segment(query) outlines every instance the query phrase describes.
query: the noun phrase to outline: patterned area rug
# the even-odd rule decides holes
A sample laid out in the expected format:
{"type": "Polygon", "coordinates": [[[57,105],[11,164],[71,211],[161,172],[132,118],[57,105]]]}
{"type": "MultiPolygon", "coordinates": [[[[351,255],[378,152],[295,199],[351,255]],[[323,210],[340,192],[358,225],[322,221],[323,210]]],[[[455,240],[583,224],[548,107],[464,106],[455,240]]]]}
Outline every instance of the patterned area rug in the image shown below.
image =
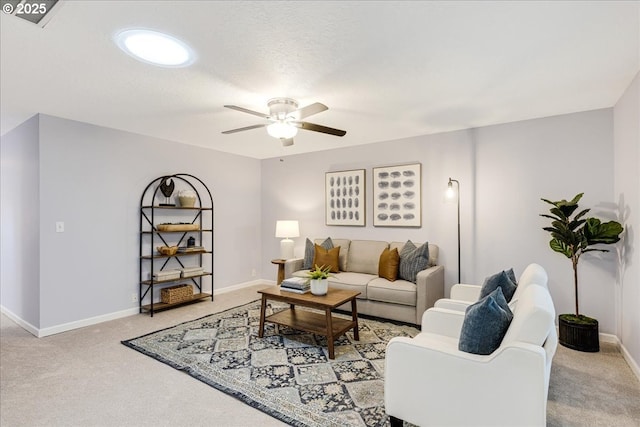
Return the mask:
{"type": "MultiPolygon", "coordinates": [[[[258,338],[260,301],[251,303],[123,342],[123,344],[176,368],[291,425],[298,426],[387,426],[389,421],[384,409],[383,385],[386,342],[396,336],[414,336],[419,332],[415,327],[359,318],[360,341],[354,341],[352,330],[335,341],[335,360],[328,359],[327,341],[324,337],[266,323],[264,337],[258,338]]],[[[284,309],[288,306],[275,301],[268,305],[268,314],[284,309]]],[[[333,315],[349,318],[341,314],[333,315]]]]}

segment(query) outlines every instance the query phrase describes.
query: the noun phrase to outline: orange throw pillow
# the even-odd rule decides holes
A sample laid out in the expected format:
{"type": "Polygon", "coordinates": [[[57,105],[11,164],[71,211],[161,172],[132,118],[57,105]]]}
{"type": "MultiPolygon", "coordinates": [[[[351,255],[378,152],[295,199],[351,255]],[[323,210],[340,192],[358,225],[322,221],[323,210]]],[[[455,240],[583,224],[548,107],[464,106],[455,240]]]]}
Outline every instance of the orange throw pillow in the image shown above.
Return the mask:
{"type": "Polygon", "coordinates": [[[316,267],[330,267],[330,272],[335,273],[339,272],[339,256],[340,246],[338,246],[328,250],[323,247],[319,245],[315,244],[315,253],[313,262],[312,269],[316,267]]]}
{"type": "Polygon", "coordinates": [[[378,276],[386,279],[390,281],[394,281],[397,279],[399,262],[400,258],[397,248],[391,250],[387,248],[382,253],[379,260],[379,267],[378,276]]]}

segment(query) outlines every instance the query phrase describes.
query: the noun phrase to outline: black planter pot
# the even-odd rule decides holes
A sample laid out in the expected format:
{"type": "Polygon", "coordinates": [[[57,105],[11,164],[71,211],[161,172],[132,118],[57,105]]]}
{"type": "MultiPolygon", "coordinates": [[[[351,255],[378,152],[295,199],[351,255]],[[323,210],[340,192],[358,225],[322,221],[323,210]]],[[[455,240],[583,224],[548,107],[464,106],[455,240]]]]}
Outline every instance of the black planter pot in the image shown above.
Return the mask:
{"type": "Polygon", "coordinates": [[[588,318],[591,322],[588,323],[584,322],[574,321],[570,318],[564,317],[572,315],[559,315],[559,343],[564,346],[578,351],[589,352],[599,352],[599,333],[597,320],[588,318]]]}

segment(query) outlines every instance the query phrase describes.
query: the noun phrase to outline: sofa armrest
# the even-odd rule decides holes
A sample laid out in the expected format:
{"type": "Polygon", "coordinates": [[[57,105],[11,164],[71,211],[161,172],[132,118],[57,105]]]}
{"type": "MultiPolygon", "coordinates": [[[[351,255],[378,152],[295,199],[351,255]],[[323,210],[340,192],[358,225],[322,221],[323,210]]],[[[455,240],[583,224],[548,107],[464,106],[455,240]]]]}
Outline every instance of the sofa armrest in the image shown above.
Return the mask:
{"type": "Polygon", "coordinates": [[[416,282],[416,324],[421,324],[423,314],[428,308],[433,307],[436,301],[444,297],[444,266],[437,265],[418,272],[416,282]]]}
{"type": "Polygon", "coordinates": [[[421,332],[432,333],[459,339],[462,326],[464,321],[465,313],[463,312],[438,308],[429,308],[424,313],[422,317],[421,332]]]}
{"type": "Polygon", "coordinates": [[[390,340],[386,348],[384,392],[386,413],[417,425],[482,425],[545,426],[547,395],[545,391],[545,356],[542,348],[523,343],[502,347],[492,354],[485,356],[465,353],[458,350],[456,344],[428,337],[418,338],[397,337],[390,340]],[[513,402],[496,410],[495,401],[502,402],[513,402]]]}
{"type": "Polygon", "coordinates": [[[451,287],[450,298],[453,300],[459,300],[471,302],[475,302],[479,300],[481,290],[481,286],[468,284],[456,284],[451,287]]]}
{"type": "Polygon", "coordinates": [[[285,261],[284,269],[285,275],[285,279],[292,277],[293,273],[296,271],[303,269],[304,258],[293,258],[293,259],[289,259],[285,261]]]}
{"type": "Polygon", "coordinates": [[[435,303],[434,307],[439,308],[458,311],[464,313],[469,306],[474,303],[467,301],[444,298],[439,300],[435,303]]]}

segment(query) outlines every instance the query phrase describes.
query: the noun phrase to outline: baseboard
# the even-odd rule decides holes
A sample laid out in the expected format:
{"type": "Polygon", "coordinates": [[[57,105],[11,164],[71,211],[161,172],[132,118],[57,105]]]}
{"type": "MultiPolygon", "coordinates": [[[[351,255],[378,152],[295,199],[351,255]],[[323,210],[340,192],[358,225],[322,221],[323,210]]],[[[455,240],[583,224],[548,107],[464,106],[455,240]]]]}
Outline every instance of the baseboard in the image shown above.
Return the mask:
{"type": "Polygon", "coordinates": [[[38,337],[38,328],[34,326],[27,322],[5,307],[0,304],[0,312],[28,332],[37,337],[38,337]]]}
{"type": "Polygon", "coordinates": [[[619,348],[620,346],[620,342],[617,336],[612,334],[604,333],[599,333],[599,336],[600,342],[611,343],[616,344],[619,348]]]}
{"type": "Polygon", "coordinates": [[[220,289],[214,290],[214,295],[217,295],[253,286],[258,285],[275,285],[277,281],[269,280],[257,279],[259,280],[255,280],[234,285],[220,289]]]}
{"type": "MultiPolygon", "coordinates": [[[[139,314],[139,307],[134,307],[120,311],[67,323],[62,324],[46,328],[39,329],[25,321],[5,307],[0,305],[0,311],[9,318],[21,327],[33,335],[39,338],[57,334],[80,328],[97,324],[104,322],[134,315],[139,314]]],[[[257,285],[264,285],[277,284],[272,280],[263,280],[260,279],[246,282],[220,289],[214,290],[214,295],[217,295],[249,287],[257,285]]]]}
{"type": "Polygon", "coordinates": [[[633,358],[624,345],[620,344],[620,350],[622,355],[634,374],[635,374],[639,381],[640,381],[640,368],[638,364],[633,358]]]}
{"type": "Polygon", "coordinates": [[[634,375],[640,380],[640,368],[637,362],[633,358],[624,345],[620,342],[619,338],[615,335],[611,334],[600,333],[599,336],[601,342],[613,343],[618,348],[634,375]]]}

